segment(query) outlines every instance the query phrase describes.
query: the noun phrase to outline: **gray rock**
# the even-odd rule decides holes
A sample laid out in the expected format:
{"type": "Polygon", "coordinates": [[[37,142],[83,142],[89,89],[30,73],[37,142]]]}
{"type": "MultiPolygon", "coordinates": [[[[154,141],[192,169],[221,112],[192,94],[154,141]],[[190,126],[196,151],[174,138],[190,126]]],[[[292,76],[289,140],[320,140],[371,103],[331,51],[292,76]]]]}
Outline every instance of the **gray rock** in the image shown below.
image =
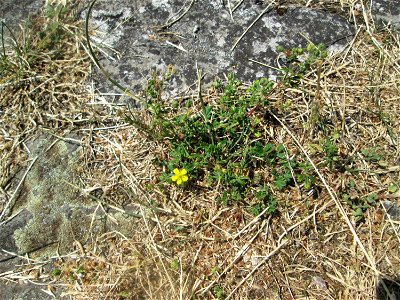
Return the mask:
{"type": "Polygon", "coordinates": [[[400,299],[400,282],[399,278],[388,278],[380,277],[379,279],[378,277],[378,282],[376,288],[376,299],[379,300],[396,300],[400,299]]]}
{"type": "Polygon", "coordinates": [[[31,284],[6,284],[0,282],[1,295],[0,295],[2,300],[46,300],[55,299],[55,298],[41,290],[38,286],[31,284]]]}
{"type": "Polygon", "coordinates": [[[32,218],[32,214],[27,210],[23,209],[17,216],[6,222],[0,225],[0,239],[1,243],[0,249],[1,247],[0,258],[0,273],[2,273],[10,270],[14,266],[10,266],[4,262],[11,260],[14,256],[13,254],[9,254],[1,250],[5,250],[10,253],[18,253],[19,251],[14,239],[13,235],[15,231],[24,227],[32,218]]]}
{"type": "Polygon", "coordinates": [[[90,211],[89,207],[95,205],[81,197],[78,178],[81,149],[76,143],[55,139],[50,136],[42,135],[26,143],[31,153],[31,158],[38,157],[24,180],[18,199],[13,207],[13,214],[22,209],[26,209],[32,214],[32,218],[21,228],[14,231],[13,236],[19,252],[29,252],[40,248],[44,250],[60,246],[60,250],[64,253],[69,250],[74,240],[84,239],[87,232],[84,223],[90,224],[90,211]]]}
{"type": "MultiPolygon", "coordinates": [[[[36,158],[30,169],[21,171],[16,177],[14,188],[22,178],[22,174],[28,172],[17,195],[15,202],[11,204],[11,210],[6,216],[6,220],[0,223],[0,274],[14,271],[17,266],[27,262],[22,257],[26,255],[35,258],[46,259],[59,253],[66,254],[73,249],[73,244],[76,239],[84,244],[90,233],[96,234],[105,230],[105,219],[101,216],[93,218],[93,227],[90,226],[95,208],[97,204],[81,195],[79,180],[79,166],[81,162],[82,147],[72,140],[77,136],[70,136],[70,140],[58,140],[50,135],[43,134],[25,143],[30,150],[31,159],[36,158]]],[[[54,299],[42,291],[40,286],[22,282],[16,283],[8,281],[0,283],[1,299],[54,299]]],[[[51,271],[51,261],[50,259],[47,272],[51,271]]]]}
{"type": "MultiPolygon", "coordinates": [[[[219,1],[197,1],[190,7],[189,2],[178,0],[148,0],[133,2],[122,0],[115,1],[100,1],[94,6],[90,20],[92,28],[97,28],[98,32],[93,37],[93,42],[110,56],[102,58],[101,63],[113,78],[136,92],[140,91],[146,84],[152,70],[159,72],[167,72],[170,64],[178,73],[168,81],[166,96],[176,97],[190,88],[197,80],[196,64],[206,75],[203,82],[208,83],[227,72],[233,72],[240,80],[248,82],[261,77],[274,77],[280,73],[275,70],[250,61],[250,59],[276,67],[277,46],[282,46],[287,49],[307,45],[307,38],[316,44],[321,43],[328,45],[336,44],[344,45],[355,30],[340,16],[323,11],[306,8],[291,7],[281,15],[273,9],[267,10],[242,38],[233,50],[233,47],[245,30],[253,23],[266,7],[246,1],[230,15],[228,8],[219,1]],[[121,54],[120,60],[109,48],[115,47],[121,54]],[[170,26],[161,27],[175,20],[179,20],[170,26]],[[181,13],[188,9],[186,15],[181,13]]],[[[111,92],[112,88],[98,72],[99,88],[105,92],[111,92]]]]}
{"type": "Polygon", "coordinates": [[[14,31],[18,29],[20,24],[27,20],[29,16],[33,16],[39,13],[43,6],[44,2],[43,0],[1,0],[0,5],[0,20],[4,20],[7,26],[14,31]]]}
{"type": "Polygon", "coordinates": [[[400,30],[400,0],[376,0],[371,2],[371,11],[373,16],[376,21],[386,24],[390,24],[398,30],[400,30]]]}
{"type": "Polygon", "coordinates": [[[400,219],[400,209],[396,203],[392,201],[386,200],[382,201],[381,202],[385,209],[385,214],[386,216],[391,218],[391,220],[395,221],[399,221],[400,219]]]}
{"type": "MultiPolygon", "coordinates": [[[[128,206],[126,214],[109,208],[109,212],[117,222],[111,222],[105,215],[101,209],[95,210],[99,203],[82,194],[79,178],[82,159],[82,148],[79,144],[79,137],[72,135],[61,140],[47,134],[42,134],[37,137],[25,142],[30,151],[30,158],[34,160],[31,168],[22,170],[16,177],[13,187],[17,186],[23,175],[28,172],[14,202],[11,206],[5,221],[0,222],[0,275],[9,272],[14,272],[17,266],[27,262],[22,257],[27,256],[44,260],[49,259],[43,271],[51,273],[53,256],[67,254],[74,250],[74,241],[78,241],[84,244],[91,237],[114,229],[128,235],[135,230],[138,218],[138,208],[134,205],[128,206]]],[[[40,289],[44,287],[23,282],[18,283],[0,281],[0,299],[28,299],[43,300],[52,298],[40,289]]],[[[61,293],[58,289],[56,295],[61,293]]]]}

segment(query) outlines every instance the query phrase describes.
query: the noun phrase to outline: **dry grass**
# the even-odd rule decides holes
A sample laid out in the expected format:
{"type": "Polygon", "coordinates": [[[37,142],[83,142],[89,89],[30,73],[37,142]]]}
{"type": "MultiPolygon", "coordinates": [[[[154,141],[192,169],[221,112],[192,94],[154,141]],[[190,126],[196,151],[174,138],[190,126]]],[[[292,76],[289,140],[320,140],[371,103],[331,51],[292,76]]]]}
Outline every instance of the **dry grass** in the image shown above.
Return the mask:
{"type": "MultiPolygon", "coordinates": [[[[89,70],[88,61],[78,42],[69,41],[71,57],[58,60],[41,58],[54,66],[64,63],[66,72],[59,73],[47,68],[42,79],[28,90],[20,88],[17,82],[2,90],[2,101],[11,105],[1,116],[4,145],[11,144],[2,151],[2,164],[21,158],[21,139],[35,130],[38,124],[50,124],[59,136],[68,128],[83,132],[86,145],[85,194],[100,193],[103,202],[130,214],[128,207],[134,206],[137,217],[129,234],[115,231],[93,238],[93,242],[85,245],[78,244],[75,252],[55,260],[55,266],[61,270],[61,275],[32,277],[25,273],[25,279],[49,282],[54,286],[63,285],[65,296],[78,299],[216,299],[221,290],[221,299],[373,299],[379,276],[397,278],[400,265],[398,222],[387,219],[380,201],[387,199],[399,201],[399,194],[388,194],[388,183],[399,182],[400,42],[389,30],[376,30],[366,10],[355,16],[359,26],[354,39],[342,50],[315,67],[304,79],[298,88],[289,88],[278,82],[269,98],[275,120],[267,128],[269,139],[284,144],[289,152],[313,163],[318,174],[318,189],[306,192],[297,186],[286,192],[273,191],[279,203],[279,214],[269,217],[251,215],[240,205],[224,206],[215,201],[219,191],[200,187],[204,184],[198,181],[198,190],[183,190],[173,186],[162,190],[158,184],[161,171],[154,163],[154,158],[165,153],[165,144],[148,140],[137,128],[124,123],[123,113],[115,111],[112,124],[106,115],[111,109],[106,106],[95,115],[84,105],[90,97],[82,88],[89,70]],[[314,118],[323,122],[328,132],[339,132],[339,159],[355,158],[344,164],[349,171],[332,170],[324,165],[324,154],[318,146],[324,138],[314,118]],[[343,201],[342,194],[350,180],[354,180],[353,199],[376,193],[379,200],[377,205],[368,209],[363,222],[356,222],[349,206],[343,201]],[[359,152],[374,148],[382,157],[379,163],[365,159],[359,152]],[[15,94],[22,100],[16,103],[6,96],[15,94]],[[89,125],[88,115],[96,119],[96,126],[89,125]],[[32,102],[32,89],[41,100],[32,102]],[[15,115],[17,108],[22,114],[15,115]]],[[[354,13],[355,2],[335,1],[337,5],[354,13]]],[[[216,91],[210,89],[204,96],[206,101],[212,102],[218,97],[216,91]]],[[[31,81],[40,74],[36,69],[32,74],[27,72],[23,80],[31,81]]],[[[13,168],[2,166],[11,175],[13,168]]]]}
{"type": "Polygon", "coordinates": [[[23,32],[17,37],[4,28],[5,59],[1,55],[0,100],[0,146],[0,187],[5,188],[16,171],[17,164],[26,159],[25,154],[27,150],[23,143],[27,137],[31,136],[40,128],[48,129],[55,134],[61,135],[81,124],[87,124],[93,117],[93,111],[85,105],[91,98],[85,85],[90,71],[90,59],[82,47],[82,35],[80,23],[71,20],[67,22],[57,21],[55,17],[47,18],[43,16],[27,23],[22,26],[23,32]],[[48,29],[51,22],[59,24],[56,30],[48,29]],[[41,39],[38,32],[47,33],[41,39]],[[52,44],[55,39],[59,39],[60,43],[52,44]]]}

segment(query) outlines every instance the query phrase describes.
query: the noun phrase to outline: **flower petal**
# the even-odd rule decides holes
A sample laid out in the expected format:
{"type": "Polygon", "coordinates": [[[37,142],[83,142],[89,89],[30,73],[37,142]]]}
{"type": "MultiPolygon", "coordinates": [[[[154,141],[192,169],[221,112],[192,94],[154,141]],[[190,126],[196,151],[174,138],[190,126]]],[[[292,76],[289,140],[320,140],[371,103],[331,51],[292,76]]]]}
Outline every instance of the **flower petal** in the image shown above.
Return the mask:
{"type": "Polygon", "coordinates": [[[176,175],[175,175],[171,177],[172,181],[177,181],[179,177],[176,175]]]}
{"type": "Polygon", "coordinates": [[[177,181],[177,185],[183,184],[182,183],[182,179],[180,177],[177,181]]]}
{"type": "Polygon", "coordinates": [[[180,173],[182,175],[186,175],[187,174],[187,170],[183,168],[180,173]]]}
{"type": "Polygon", "coordinates": [[[175,168],[173,171],[174,174],[179,175],[180,173],[179,169],[175,168]]]}
{"type": "Polygon", "coordinates": [[[184,175],[181,177],[181,178],[183,182],[189,181],[188,180],[188,176],[184,175]]]}

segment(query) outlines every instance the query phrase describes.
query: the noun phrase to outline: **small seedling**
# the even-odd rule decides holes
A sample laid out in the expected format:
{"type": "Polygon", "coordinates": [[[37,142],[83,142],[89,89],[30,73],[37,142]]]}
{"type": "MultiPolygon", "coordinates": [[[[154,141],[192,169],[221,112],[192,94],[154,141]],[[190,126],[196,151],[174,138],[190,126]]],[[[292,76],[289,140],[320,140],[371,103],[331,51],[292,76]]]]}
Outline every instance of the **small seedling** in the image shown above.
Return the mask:
{"type": "Polygon", "coordinates": [[[376,150],[377,149],[371,148],[367,148],[369,149],[364,149],[360,152],[363,154],[365,160],[369,161],[376,162],[380,161],[382,157],[376,150]]]}
{"type": "Polygon", "coordinates": [[[315,184],[316,180],[316,178],[313,174],[313,170],[314,172],[312,165],[308,163],[300,163],[298,166],[298,167],[301,171],[302,172],[297,175],[297,181],[304,184],[304,188],[307,190],[311,189],[315,184]]]}
{"type": "Polygon", "coordinates": [[[55,268],[52,273],[53,276],[60,276],[62,273],[61,269],[55,268]]]}
{"type": "Polygon", "coordinates": [[[218,275],[218,274],[220,271],[219,267],[217,266],[213,267],[211,270],[211,274],[214,275],[218,275]]]}
{"type": "Polygon", "coordinates": [[[393,194],[394,193],[396,193],[398,189],[398,188],[397,184],[396,184],[392,182],[388,185],[388,191],[393,194]]]}
{"type": "Polygon", "coordinates": [[[277,206],[277,201],[269,192],[267,187],[264,186],[260,188],[256,194],[257,201],[256,204],[252,205],[249,210],[252,214],[256,216],[266,209],[267,209],[267,214],[271,215],[276,212],[277,206]]]}
{"type": "Polygon", "coordinates": [[[360,222],[364,220],[365,213],[370,206],[376,205],[376,200],[378,199],[378,195],[375,193],[371,193],[365,196],[359,196],[360,193],[357,188],[355,181],[351,180],[347,185],[345,190],[342,196],[343,200],[351,207],[353,216],[355,217],[355,222],[360,222]]]}
{"type": "Polygon", "coordinates": [[[76,269],[75,273],[76,271],[76,274],[81,275],[85,273],[85,271],[83,267],[81,266],[80,266],[76,269]]]}
{"type": "Polygon", "coordinates": [[[297,87],[306,72],[308,72],[317,61],[323,61],[328,55],[326,50],[326,46],[322,43],[315,45],[313,43],[309,43],[306,48],[296,47],[289,49],[285,50],[285,48],[281,46],[277,46],[277,51],[284,53],[285,57],[285,62],[286,66],[282,68],[283,75],[281,81],[286,85],[292,87],[297,87]]]}
{"type": "Polygon", "coordinates": [[[172,270],[177,271],[179,269],[180,265],[179,261],[177,260],[172,260],[170,264],[170,266],[172,270]]]}
{"type": "Polygon", "coordinates": [[[225,299],[224,298],[224,292],[221,286],[217,285],[215,286],[214,286],[213,290],[215,297],[219,300],[225,299]]]}
{"type": "Polygon", "coordinates": [[[337,156],[338,154],[338,149],[335,143],[328,137],[327,137],[323,145],[323,150],[325,154],[325,160],[330,170],[334,169],[333,168],[334,162],[336,162],[338,158],[337,156]]]}
{"type": "Polygon", "coordinates": [[[122,299],[129,299],[131,296],[130,292],[126,291],[122,291],[118,293],[118,296],[122,299]]]}

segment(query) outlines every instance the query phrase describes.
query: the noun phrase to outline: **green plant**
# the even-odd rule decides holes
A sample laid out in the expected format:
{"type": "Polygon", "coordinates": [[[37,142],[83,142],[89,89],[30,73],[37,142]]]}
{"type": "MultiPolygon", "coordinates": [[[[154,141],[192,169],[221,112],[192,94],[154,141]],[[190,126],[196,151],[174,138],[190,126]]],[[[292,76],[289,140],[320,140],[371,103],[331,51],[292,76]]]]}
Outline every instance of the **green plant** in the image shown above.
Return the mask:
{"type": "Polygon", "coordinates": [[[304,74],[309,71],[314,63],[318,61],[324,60],[328,55],[326,50],[326,46],[322,43],[316,45],[310,42],[305,48],[295,47],[289,50],[285,50],[282,46],[277,46],[277,51],[285,54],[286,59],[285,63],[287,64],[282,69],[283,75],[281,80],[285,85],[293,87],[297,87],[302,79],[304,74]]]}
{"type": "Polygon", "coordinates": [[[277,207],[277,201],[270,192],[269,192],[267,187],[263,186],[264,187],[259,188],[255,195],[258,201],[249,208],[250,213],[257,216],[258,215],[267,208],[267,213],[271,215],[272,214],[276,211],[277,207]]]}
{"type": "Polygon", "coordinates": [[[223,299],[225,298],[223,288],[221,286],[217,285],[215,287],[214,285],[213,291],[215,296],[218,300],[223,299]]]}
{"type": "Polygon", "coordinates": [[[83,267],[81,266],[79,266],[76,270],[76,274],[80,275],[85,273],[85,271],[83,267]]]}
{"type": "Polygon", "coordinates": [[[375,148],[370,148],[366,149],[360,150],[363,155],[365,160],[369,161],[376,162],[380,161],[382,157],[383,156],[379,154],[375,148]]]}
{"type": "Polygon", "coordinates": [[[200,93],[198,101],[182,102],[174,102],[171,107],[159,99],[160,85],[155,81],[151,81],[145,93],[148,97],[146,107],[149,117],[148,132],[154,138],[165,143],[166,151],[155,161],[165,168],[166,172],[160,176],[161,184],[172,184],[171,179],[177,183],[182,183],[188,179],[185,173],[190,174],[190,179],[184,187],[195,187],[197,182],[202,182],[202,186],[218,187],[219,196],[218,200],[227,205],[238,203],[244,203],[252,213],[257,214],[268,208],[267,213],[271,214],[277,210],[277,201],[272,197],[271,188],[282,191],[288,186],[294,183],[293,175],[298,176],[308,190],[315,181],[310,168],[305,165],[299,165],[294,159],[290,159],[284,145],[265,141],[265,120],[268,116],[269,103],[268,96],[275,84],[264,78],[255,81],[245,89],[240,81],[236,80],[233,75],[229,73],[227,83],[217,81],[214,85],[220,95],[213,102],[205,101],[200,93]],[[266,168],[271,170],[267,172],[256,172],[266,168]],[[271,183],[268,187],[266,181],[271,183]]]}
{"type": "Polygon", "coordinates": [[[332,138],[327,137],[324,142],[322,146],[323,150],[325,154],[325,160],[330,170],[334,169],[333,168],[334,162],[336,162],[338,159],[338,149],[335,142],[331,139],[332,138]]]}
{"type": "Polygon", "coordinates": [[[316,177],[313,174],[314,169],[313,168],[311,164],[307,163],[299,163],[298,167],[300,171],[296,178],[298,183],[303,183],[306,190],[311,189],[314,185],[316,181],[316,177]]]}
{"type": "Polygon", "coordinates": [[[357,188],[355,181],[351,180],[347,185],[342,194],[343,200],[351,207],[353,216],[355,217],[355,222],[360,222],[364,220],[365,213],[368,209],[370,207],[376,204],[376,200],[378,199],[378,195],[374,192],[364,196],[360,196],[360,193],[357,188]]]}
{"type": "Polygon", "coordinates": [[[52,271],[52,275],[56,277],[56,276],[60,276],[62,273],[61,269],[57,268],[56,268],[52,271]]]}
{"type": "Polygon", "coordinates": [[[122,291],[118,293],[118,295],[120,298],[121,299],[128,299],[131,295],[132,294],[128,291],[122,291]]]}
{"type": "Polygon", "coordinates": [[[1,40],[2,54],[0,62],[0,69],[2,76],[2,83],[7,82],[11,82],[22,77],[21,74],[25,74],[22,71],[29,69],[30,65],[26,58],[26,53],[24,53],[24,49],[21,45],[12,31],[7,25],[4,21],[1,21],[1,40]],[[6,39],[6,32],[6,28],[10,36],[9,38],[11,43],[7,46],[6,39]],[[10,47],[12,54],[8,54],[5,50],[10,47]]]}
{"type": "Polygon", "coordinates": [[[145,89],[145,94],[147,98],[148,104],[150,104],[154,102],[155,101],[159,102],[158,101],[162,100],[162,91],[165,86],[166,82],[170,79],[175,72],[175,71],[172,66],[173,65],[168,65],[168,67],[167,71],[159,76],[157,74],[155,71],[152,72],[151,77],[147,82],[147,85],[145,89]]]}
{"type": "Polygon", "coordinates": [[[179,261],[177,260],[172,260],[170,264],[171,269],[175,271],[179,269],[180,265],[179,261]]]}
{"type": "Polygon", "coordinates": [[[218,275],[218,274],[220,271],[219,267],[217,266],[213,267],[211,270],[211,274],[215,276],[218,275]]]}
{"type": "Polygon", "coordinates": [[[388,191],[391,193],[396,193],[398,189],[398,185],[395,183],[391,182],[388,186],[388,191]]]}
{"type": "Polygon", "coordinates": [[[18,39],[4,21],[1,21],[1,33],[0,40],[1,46],[0,69],[2,76],[2,83],[7,83],[12,84],[32,75],[32,69],[36,68],[43,68],[44,62],[60,58],[63,54],[65,44],[61,43],[61,40],[68,40],[68,37],[72,37],[73,33],[64,26],[64,21],[68,21],[70,17],[69,12],[64,6],[60,5],[53,6],[49,5],[44,8],[45,19],[38,22],[34,22],[30,19],[26,20],[22,26],[22,33],[18,39]]]}

